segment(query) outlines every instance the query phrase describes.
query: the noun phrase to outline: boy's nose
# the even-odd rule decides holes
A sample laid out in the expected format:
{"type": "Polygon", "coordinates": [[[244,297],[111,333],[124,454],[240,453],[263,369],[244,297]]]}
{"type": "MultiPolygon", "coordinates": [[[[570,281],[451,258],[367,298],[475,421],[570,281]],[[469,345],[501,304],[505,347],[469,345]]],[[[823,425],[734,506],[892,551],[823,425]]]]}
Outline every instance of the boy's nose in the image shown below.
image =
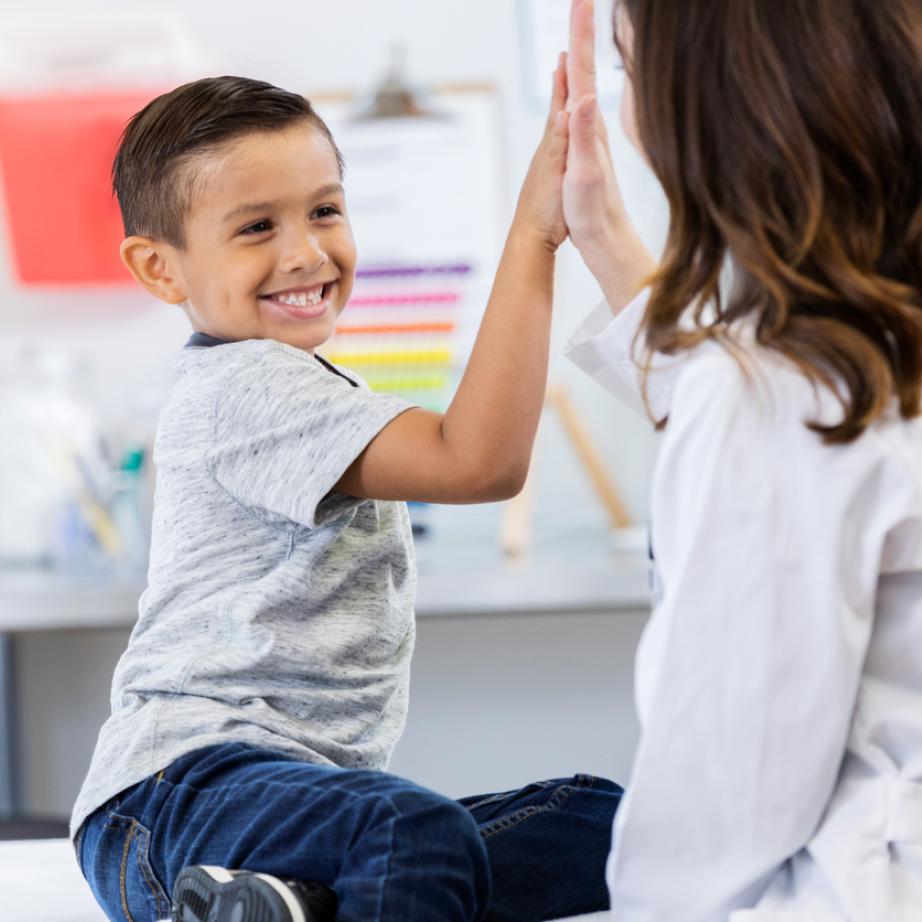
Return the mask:
{"type": "Polygon", "coordinates": [[[287,272],[301,271],[314,272],[323,267],[328,261],[328,256],[314,235],[308,235],[295,241],[293,240],[287,249],[280,263],[280,270],[287,272]]]}

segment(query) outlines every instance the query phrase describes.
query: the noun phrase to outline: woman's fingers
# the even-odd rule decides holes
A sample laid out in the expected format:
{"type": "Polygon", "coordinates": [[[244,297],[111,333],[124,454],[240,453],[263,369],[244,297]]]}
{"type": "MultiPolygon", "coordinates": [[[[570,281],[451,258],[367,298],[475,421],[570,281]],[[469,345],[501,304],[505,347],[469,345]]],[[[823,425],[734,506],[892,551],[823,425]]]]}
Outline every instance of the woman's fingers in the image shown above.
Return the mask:
{"type": "Polygon", "coordinates": [[[593,93],[577,101],[570,116],[569,130],[570,142],[568,173],[572,182],[579,185],[598,180],[603,174],[603,165],[601,157],[605,156],[604,147],[600,148],[598,131],[596,121],[599,116],[597,98],[593,93]]]}
{"type": "Polygon", "coordinates": [[[568,85],[571,102],[597,92],[596,79],[594,6],[593,0],[571,0],[570,21],[570,43],[568,59],[568,85]]]}

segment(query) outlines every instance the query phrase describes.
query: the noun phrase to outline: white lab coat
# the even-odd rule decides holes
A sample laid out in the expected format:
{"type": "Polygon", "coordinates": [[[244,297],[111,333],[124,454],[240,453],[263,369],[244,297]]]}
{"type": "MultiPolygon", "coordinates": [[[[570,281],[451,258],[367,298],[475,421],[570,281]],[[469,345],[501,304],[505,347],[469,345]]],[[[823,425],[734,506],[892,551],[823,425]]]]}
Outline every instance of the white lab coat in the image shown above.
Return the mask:
{"type": "MultiPolygon", "coordinates": [[[[747,346],[756,373],[748,383],[727,351],[710,343],[679,359],[660,359],[650,383],[651,409],[670,415],[654,477],[651,526],[660,591],[637,655],[636,694],[642,733],[626,797],[617,815],[608,876],[616,922],[845,922],[906,922],[922,919],[922,420],[902,421],[895,412],[851,445],[830,447],[802,424],[806,418],[837,419],[837,402],[826,392],[815,393],[798,372],[774,354],[747,346]]],[[[638,407],[638,374],[629,349],[645,304],[645,293],[617,318],[602,304],[573,336],[567,350],[572,359],[607,388],[638,407]]]]}

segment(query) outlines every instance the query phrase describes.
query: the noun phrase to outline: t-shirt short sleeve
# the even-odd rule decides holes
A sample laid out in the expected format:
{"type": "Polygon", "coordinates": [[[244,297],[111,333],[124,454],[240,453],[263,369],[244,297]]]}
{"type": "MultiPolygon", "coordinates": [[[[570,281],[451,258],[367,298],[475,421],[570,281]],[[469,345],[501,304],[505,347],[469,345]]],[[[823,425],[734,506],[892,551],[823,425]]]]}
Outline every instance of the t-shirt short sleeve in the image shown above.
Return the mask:
{"type": "Polygon", "coordinates": [[[369,443],[388,423],[414,405],[396,396],[374,393],[362,384],[357,386],[310,355],[275,345],[232,365],[215,402],[214,444],[208,459],[213,476],[228,494],[248,507],[310,527],[318,525],[318,505],[369,443]]]}

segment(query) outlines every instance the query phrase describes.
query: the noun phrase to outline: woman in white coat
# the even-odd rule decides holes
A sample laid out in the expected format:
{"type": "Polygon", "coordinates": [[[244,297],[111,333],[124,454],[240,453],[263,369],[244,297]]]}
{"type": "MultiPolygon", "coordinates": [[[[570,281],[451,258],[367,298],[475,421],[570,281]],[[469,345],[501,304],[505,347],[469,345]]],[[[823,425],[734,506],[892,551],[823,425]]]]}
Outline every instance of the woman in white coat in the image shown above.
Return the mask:
{"type": "Polygon", "coordinates": [[[624,213],[594,95],[591,0],[574,0],[565,210],[572,237],[607,298],[570,341],[570,356],[606,387],[634,402],[643,394],[652,417],[666,427],[653,486],[652,531],[659,590],[637,661],[637,697],[642,735],[626,798],[618,813],[608,873],[616,922],[721,922],[741,920],[908,922],[922,919],[922,226],[922,0],[622,0],[615,10],[616,34],[628,74],[622,122],[666,190],[671,220],[662,262],[655,265],[624,213]]]}

